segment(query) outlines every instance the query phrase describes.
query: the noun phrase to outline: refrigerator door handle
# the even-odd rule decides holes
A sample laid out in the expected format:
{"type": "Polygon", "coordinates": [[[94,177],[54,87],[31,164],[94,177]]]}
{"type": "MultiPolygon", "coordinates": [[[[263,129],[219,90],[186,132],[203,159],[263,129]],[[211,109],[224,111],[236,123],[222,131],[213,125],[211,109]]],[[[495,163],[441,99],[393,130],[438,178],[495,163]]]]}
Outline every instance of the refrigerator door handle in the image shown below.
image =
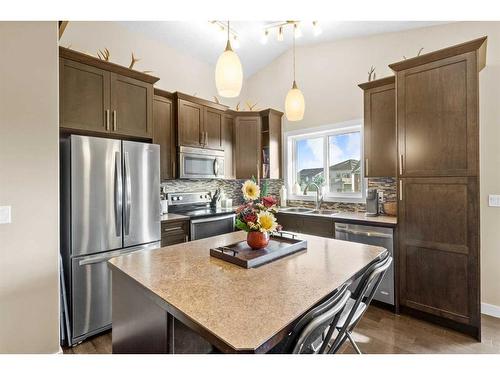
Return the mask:
{"type": "Polygon", "coordinates": [[[124,224],[125,230],[124,228],[125,235],[128,235],[130,231],[130,221],[131,199],[131,183],[130,168],[129,153],[124,151],[125,179],[125,207],[124,218],[125,222],[124,224]]]}
{"type": "Polygon", "coordinates": [[[116,151],[115,154],[115,185],[114,189],[115,199],[115,226],[116,236],[119,237],[121,236],[122,222],[123,192],[122,170],[121,165],[121,157],[120,152],[116,151]]]}

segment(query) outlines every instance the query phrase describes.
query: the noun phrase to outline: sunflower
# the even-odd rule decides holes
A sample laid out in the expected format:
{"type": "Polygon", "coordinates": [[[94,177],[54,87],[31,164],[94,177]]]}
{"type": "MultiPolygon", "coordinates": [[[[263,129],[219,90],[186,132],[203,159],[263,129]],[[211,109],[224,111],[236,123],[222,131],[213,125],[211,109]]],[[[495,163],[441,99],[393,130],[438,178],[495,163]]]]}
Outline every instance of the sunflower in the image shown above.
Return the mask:
{"type": "Polygon", "coordinates": [[[278,224],[275,217],[272,213],[263,211],[265,212],[262,212],[258,213],[258,220],[257,220],[260,225],[260,231],[263,232],[274,232],[276,229],[278,224]]]}
{"type": "Polygon", "coordinates": [[[259,198],[260,194],[260,189],[258,185],[254,182],[250,180],[247,180],[243,185],[242,189],[243,195],[245,200],[255,200],[259,198]]]}

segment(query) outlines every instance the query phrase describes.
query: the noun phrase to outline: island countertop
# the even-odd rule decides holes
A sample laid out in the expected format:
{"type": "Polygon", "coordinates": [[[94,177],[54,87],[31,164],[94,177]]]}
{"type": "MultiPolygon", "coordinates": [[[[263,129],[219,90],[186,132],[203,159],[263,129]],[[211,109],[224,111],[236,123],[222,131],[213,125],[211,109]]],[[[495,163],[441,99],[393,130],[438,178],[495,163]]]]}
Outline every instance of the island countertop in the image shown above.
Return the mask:
{"type": "Polygon", "coordinates": [[[210,256],[209,248],[226,245],[246,239],[246,233],[240,231],[232,233],[149,251],[141,251],[115,258],[109,261],[113,271],[118,270],[166,303],[167,310],[180,312],[198,327],[216,338],[219,343],[237,352],[266,352],[270,347],[269,340],[288,327],[308,310],[333,292],[345,282],[361,274],[371,263],[385,252],[384,248],[300,234],[299,238],[307,240],[308,249],[254,269],[245,269],[210,256]]]}

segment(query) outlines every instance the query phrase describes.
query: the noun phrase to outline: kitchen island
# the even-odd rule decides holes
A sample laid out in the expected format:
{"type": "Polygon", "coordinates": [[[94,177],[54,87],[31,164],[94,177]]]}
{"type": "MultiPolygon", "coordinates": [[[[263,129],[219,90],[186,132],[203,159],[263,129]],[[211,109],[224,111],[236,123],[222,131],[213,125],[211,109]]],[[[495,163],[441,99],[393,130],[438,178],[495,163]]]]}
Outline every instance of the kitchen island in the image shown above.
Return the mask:
{"type": "Polygon", "coordinates": [[[332,294],[342,284],[359,276],[386,251],[384,248],[300,234],[299,238],[307,240],[308,249],[253,269],[246,269],[209,256],[209,248],[226,245],[246,239],[246,233],[241,231],[149,251],[142,251],[112,259],[108,263],[112,271],[113,299],[113,353],[206,353],[213,352],[238,353],[266,353],[283,339],[297,320],[311,308],[332,294]]]}

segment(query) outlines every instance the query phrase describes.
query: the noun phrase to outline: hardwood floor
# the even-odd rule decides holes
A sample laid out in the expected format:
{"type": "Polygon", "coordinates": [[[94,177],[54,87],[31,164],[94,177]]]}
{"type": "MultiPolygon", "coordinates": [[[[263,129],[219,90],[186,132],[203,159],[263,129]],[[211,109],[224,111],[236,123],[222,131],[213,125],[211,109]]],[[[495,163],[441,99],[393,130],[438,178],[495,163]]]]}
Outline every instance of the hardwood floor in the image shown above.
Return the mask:
{"type": "MultiPolygon", "coordinates": [[[[482,342],[477,342],[473,339],[463,334],[423,321],[404,315],[396,315],[386,310],[377,307],[371,306],[354,332],[353,336],[363,353],[380,354],[395,354],[404,353],[427,354],[500,354],[500,319],[482,315],[482,342]]],[[[111,331],[88,340],[72,348],[64,348],[64,354],[110,354],[112,349],[111,340],[111,331]]],[[[343,349],[343,353],[355,353],[348,342],[343,349]]]]}

